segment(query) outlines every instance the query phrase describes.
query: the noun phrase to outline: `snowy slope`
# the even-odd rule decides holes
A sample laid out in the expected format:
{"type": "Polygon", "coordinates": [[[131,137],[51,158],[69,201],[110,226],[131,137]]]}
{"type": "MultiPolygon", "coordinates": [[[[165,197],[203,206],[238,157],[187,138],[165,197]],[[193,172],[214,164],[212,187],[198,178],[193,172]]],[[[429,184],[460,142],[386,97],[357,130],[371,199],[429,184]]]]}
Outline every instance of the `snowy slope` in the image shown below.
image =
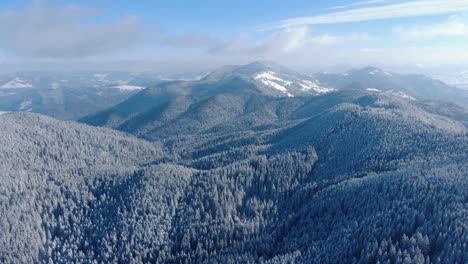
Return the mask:
{"type": "Polygon", "coordinates": [[[271,71],[267,71],[256,74],[253,78],[266,86],[273,88],[282,92],[289,97],[293,97],[301,92],[319,94],[327,93],[333,91],[334,89],[326,87],[322,87],[318,81],[314,81],[310,80],[302,79],[297,76],[292,76],[279,73],[271,71]],[[283,78],[277,77],[281,75],[287,76],[283,78]]]}
{"type": "Polygon", "coordinates": [[[261,73],[254,77],[255,80],[259,80],[261,82],[265,85],[273,88],[282,92],[288,96],[289,97],[295,97],[288,90],[285,86],[287,86],[291,85],[291,82],[276,77],[274,72],[268,71],[269,72],[265,72],[261,73]]]}

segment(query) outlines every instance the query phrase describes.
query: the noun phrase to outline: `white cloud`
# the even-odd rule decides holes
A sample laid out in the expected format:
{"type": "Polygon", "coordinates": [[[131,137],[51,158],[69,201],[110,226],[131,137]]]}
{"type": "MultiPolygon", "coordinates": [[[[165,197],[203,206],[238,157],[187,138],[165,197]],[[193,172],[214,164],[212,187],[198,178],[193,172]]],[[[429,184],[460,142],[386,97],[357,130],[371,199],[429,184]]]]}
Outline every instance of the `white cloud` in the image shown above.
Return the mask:
{"type": "Polygon", "coordinates": [[[112,53],[129,47],[137,43],[140,39],[140,26],[137,16],[125,16],[111,22],[103,24],[92,24],[83,22],[84,18],[91,15],[96,16],[97,10],[75,5],[61,6],[49,4],[44,1],[34,1],[24,10],[4,12],[0,14],[0,34],[3,38],[0,42],[0,48],[7,54],[20,57],[41,58],[75,58],[112,53]]]}
{"type": "Polygon", "coordinates": [[[298,28],[290,28],[275,34],[268,40],[264,42],[264,45],[274,48],[276,47],[279,50],[286,53],[293,51],[299,48],[304,45],[307,40],[309,34],[309,30],[305,27],[300,27],[298,28]]]}
{"type": "Polygon", "coordinates": [[[333,24],[365,21],[418,16],[436,15],[461,12],[468,10],[468,1],[464,0],[428,0],[426,1],[413,1],[401,3],[372,7],[359,8],[325,14],[321,15],[295,18],[281,21],[273,24],[259,26],[259,30],[272,30],[318,24],[333,24]]]}
{"type": "Polygon", "coordinates": [[[344,42],[345,41],[345,37],[328,34],[321,34],[323,35],[319,35],[311,37],[310,38],[308,41],[309,44],[317,46],[326,46],[340,44],[344,42]]]}
{"type": "Polygon", "coordinates": [[[245,55],[253,55],[278,54],[283,55],[302,52],[309,53],[321,49],[346,43],[363,41],[373,39],[368,33],[355,33],[347,35],[320,34],[316,34],[307,27],[297,27],[295,28],[290,28],[271,33],[268,37],[257,41],[252,41],[249,35],[244,35],[222,42],[221,45],[217,45],[209,50],[209,53],[217,53],[245,55]]]}
{"type": "Polygon", "coordinates": [[[387,2],[395,2],[395,0],[369,0],[367,1],[357,2],[346,5],[336,6],[334,6],[326,9],[331,10],[342,9],[359,6],[369,5],[386,3],[387,2]]]}
{"type": "Polygon", "coordinates": [[[244,42],[245,41],[249,39],[249,35],[245,33],[241,33],[237,36],[223,41],[221,41],[208,49],[208,53],[210,54],[227,53],[231,53],[240,49],[244,42]]]}
{"type": "Polygon", "coordinates": [[[165,44],[170,46],[179,47],[185,47],[189,48],[198,47],[202,47],[206,46],[211,45],[216,42],[216,39],[207,34],[193,33],[192,34],[178,35],[169,35],[164,37],[161,44],[165,44]]]}
{"type": "Polygon", "coordinates": [[[419,46],[403,47],[381,48],[370,48],[362,49],[354,54],[349,54],[350,57],[346,58],[348,60],[356,59],[357,62],[365,63],[382,62],[389,64],[408,64],[417,65],[434,66],[447,64],[468,63],[468,51],[465,47],[439,46],[433,45],[435,46],[419,46]]]}
{"type": "Polygon", "coordinates": [[[438,23],[422,25],[417,25],[408,27],[402,26],[398,26],[393,29],[394,33],[398,35],[400,38],[405,39],[411,40],[426,39],[438,37],[468,36],[468,19],[458,16],[451,16],[450,18],[444,21],[438,23]]]}

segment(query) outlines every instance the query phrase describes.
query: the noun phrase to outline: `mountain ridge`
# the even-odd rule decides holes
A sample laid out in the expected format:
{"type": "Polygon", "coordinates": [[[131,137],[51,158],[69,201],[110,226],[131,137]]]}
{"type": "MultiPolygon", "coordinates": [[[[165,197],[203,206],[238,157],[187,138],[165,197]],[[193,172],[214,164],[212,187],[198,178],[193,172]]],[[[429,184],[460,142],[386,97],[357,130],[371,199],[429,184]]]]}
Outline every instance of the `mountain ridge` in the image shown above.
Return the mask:
{"type": "MultiPolygon", "coordinates": [[[[393,86],[393,81],[384,82],[385,86],[371,86],[379,88],[371,88],[367,85],[355,81],[353,76],[341,76],[340,80],[351,78],[350,84],[343,83],[341,88],[337,83],[335,88],[322,91],[318,88],[303,91],[295,96],[291,94],[293,85],[297,80],[304,81],[305,76],[299,74],[283,79],[278,76],[291,76],[296,72],[287,70],[281,75],[277,73],[272,74],[273,70],[277,72],[284,67],[271,63],[254,62],[248,65],[238,66],[227,66],[213,72],[200,81],[180,82],[172,82],[148,88],[121,104],[100,113],[86,117],[81,122],[97,126],[106,126],[133,133],[148,138],[153,138],[161,131],[161,137],[170,137],[171,129],[175,131],[181,131],[184,126],[188,130],[210,129],[222,124],[224,119],[244,116],[243,125],[254,122],[265,125],[272,122],[263,122],[259,116],[253,117],[257,106],[259,114],[267,105],[277,104],[276,106],[301,104],[309,98],[342,90],[359,90],[367,94],[375,94],[382,97],[388,95],[414,101],[415,104],[428,105],[418,97],[414,97],[405,91],[409,90],[393,86]],[[207,116],[205,120],[201,117],[189,117],[195,112],[203,113],[207,116]],[[177,129],[167,125],[178,121],[177,129]],[[289,98],[290,102],[284,102],[283,98],[289,98]],[[271,102],[264,106],[259,102],[271,102]],[[279,85],[275,88],[268,87],[268,85],[279,85]],[[219,121],[215,121],[216,114],[219,121]]],[[[353,71],[357,77],[363,74],[371,76],[381,75],[392,80],[396,74],[388,73],[373,67],[369,67],[353,71]],[[375,74],[369,74],[370,70],[375,74]]],[[[264,114],[274,119],[276,115],[265,108],[264,114]]],[[[459,115],[463,112],[450,115],[454,117],[459,115]]]]}

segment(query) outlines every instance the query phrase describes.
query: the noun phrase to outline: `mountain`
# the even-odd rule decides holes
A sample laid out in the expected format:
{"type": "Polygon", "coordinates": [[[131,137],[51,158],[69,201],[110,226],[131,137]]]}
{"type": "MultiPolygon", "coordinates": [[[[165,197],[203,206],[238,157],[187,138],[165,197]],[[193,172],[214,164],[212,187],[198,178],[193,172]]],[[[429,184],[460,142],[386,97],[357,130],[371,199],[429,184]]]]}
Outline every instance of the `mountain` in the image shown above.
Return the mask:
{"type": "MultiPolygon", "coordinates": [[[[132,263],[320,263],[361,262],[466,263],[466,203],[468,146],[465,110],[454,105],[434,104],[402,97],[395,94],[346,89],[313,97],[285,97],[263,96],[254,88],[251,99],[258,98],[243,115],[227,115],[237,109],[229,92],[208,96],[184,115],[180,122],[169,119],[162,127],[175,133],[154,142],[142,140],[125,133],[68,122],[60,121],[30,113],[12,113],[0,115],[0,167],[0,212],[2,216],[0,239],[0,260],[5,263],[26,262],[56,262],[79,263],[90,261],[132,263]],[[176,129],[189,120],[193,129],[176,129]],[[230,102],[229,111],[219,112],[230,102]]],[[[225,87],[226,92],[235,87],[225,87]]]]}
{"type": "Polygon", "coordinates": [[[271,62],[254,62],[250,64],[241,66],[227,66],[213,72],[205,77],[202,81],[218,81],[235,76],[241,76],[249,79],[254,82],[259,90],[266,94],[276,96],[286,96],[291,97],[303,95],[315,95],[332,91],[332,88],[323,86],[315,79],[305,75],[296,72],[271,62]]]}
{"type": "Polygon", "coordinates": [[[267,100],[273,99],[279,102],[289,102],[281,98],[292,97],[311,96],[330,92],[334,89],[322,86],[314,79],[272,63],[262,62],[255,62],[244,66],[226,66],[209,74],[199,81],[180,81],[164,83],[147,89],[119,104],[96,114],[85,117],[79,121],[92,125],[110,127],[141,135],[147,134],[170,121],[182,123],[185,130],[196,129],[202,126],[207,127],[217,125],[229,116],[246,115],[267,100]],[[208,124],[201,124],[197,121],[193,122],[187,119],[195,119],[200,120],[202,116],[206,117],[203,122],[208,124]]]}
{"type": "Polygon", "coordinates": [[[123,101],[148,86],[162,81],[159,76],[153,74],[145,73],[113,72],[19,72],[17,73],[0,75],[0,111],[29,111],[38,113],[61,119],[76,119],[110,107],[123,101]]]}
{"type": "MultiPolygon", "coordinates": [[[[307,101],[307,97],[327,94],[342,90],[359,90],[365,92],[399,97],[420,103],[421,98],[430,99],[437,96],[441,98],[439,104],[444,104],[443,99],[453,99],[453,102],[464,102],[463,91],[446,85],[442,82],[415,75],[400,75],[369,67],[359,70],[353,70],[343,74],[317,74],[314,78],[302,75],[286,68],[270,62],[255,62],[244,66],[226,66],[214,71],[198,81],[182,81],[165,83],[151,87],[121,103],[108,109],[86,117],[79,121],[92,125],[108,127],[128,132],[149,139],[164,138],[195,131],[207,131],[211,129],[222,129],[228,127],[248,128],[265,125],[287,118],[285,114],[307,101]]],[[[428,108],[430,104],[428,100],[423,106],[428,108]]]]}
{"type": "MultiPolygon", "coordinates": [[[[443,248],[449,237],[461,242],[466,240],[467,229],[463,224],[457,228],[457,221],[465,219],[466,179],[466,167],[468,144],[465,127],[462,123],[420,108],[415,101],[390,94],[379,94],[354,91],[341,91],[311,98],[291,112],[288,117],[274,126],[233,131],[226,128],[182,136],[165,141],[186,160],[192,159],[196,168],[214,170],[202,178],[179,214],[176,231],[171,242],[178,257],[175,262],[191,258],[195,262],[217,262],[235,259],[239,262],[257,261],[260,256],[271,263],[284,263],[397,262],[405,257],[415,263],[430,262],[465,262],[464,254],[448,253],[443,248]],[[237,156],[247,160],[247,164],[235,165],[231,163],[237,156]],[[253,153],[264,153],[263,160],[249,159],[253,153]],[[236,201],[239,194],[243,197],[254,196],[245,203],[236,201]],[[181,235],[182,230],[197,230],[194,235],[181,235]],[[245,235],[246,229],[255,232],[246,242],[245,235]],[[211,215],[203,217],[203,212],[209,206],[211,215]],[[211,245],[206,240],[223,241],[211,245]],[[247,190],[242,188],[244,181],[250,186],[247,190]],[[224,249],[219,243],[232,246],[224,249]],[[193,251],[206,253],[202,257],[193,251]],[[247,149],[240,145],[251,145],[247,149]]],[[[464,252],[464,246],[459,246],[459,252],[464,252]]]]}
{"type": "MultiPolygon", "coordinates": [[[[0,210],[3,220],[0,224],[0,262],[5,263],[34,263],[54,261],[63,262],[70,250],[84,250],[98,241],[96,237],[105,233],[105,228],[111,228],[108,214],[114,203],[105,199],[105,189],[117,191],[119,187],[111,185],[135,174],[145,164],[162,156],[161,146],[139,140],[126,134],[105,129],[88,127],[83,125],[70,122],[59,121],[32,113],[9,113],[0,116],[1,167],[0,210]],[[75,249],[67,248],[72,245],[75,249]]],[[[80,257],[77,253],[73,262],[79,262],[80,257]]]]}
{"type": "MultiPolygon", "coordinates": [[[[167,82],[147,88],[118,105],[85,119],[91,124],[115,127],[124,132],[54,119],[31,113],[8,113],[0,115],[0,212],[2,216],[0,238],[0,263],[85,263],[92,262],[115,263],[439,263],[466,263],[468,246],[467,210],[468,110],[456,104],[423,100],[400,90],[377,91],[346,87],[327,93],[296,94],[292,97],[254,78],[266,72],[283,80],[293,74],[277,65],[266,63],[254,63],[249,65],[224,67],[200,80],[167,82]]],[[[289,93],[296,93],[291,83],[289,93]]]]}
{"type": "Polygon", "coordinates": [[[336,89],[344,89],[348,88],[366,90],[377,92],[385,92],[390,91],[401,92],[411,97],[423,99],[454,102],[468,108],[468,92],[464,90],[448,85],[441,81],[429,78],[422,75],[402,75],[372,67],[367,67],[359,70],[351,70],[341,74],[323,73],[314,74],[314,77],[324,85],[332,87],[336,89]]]}

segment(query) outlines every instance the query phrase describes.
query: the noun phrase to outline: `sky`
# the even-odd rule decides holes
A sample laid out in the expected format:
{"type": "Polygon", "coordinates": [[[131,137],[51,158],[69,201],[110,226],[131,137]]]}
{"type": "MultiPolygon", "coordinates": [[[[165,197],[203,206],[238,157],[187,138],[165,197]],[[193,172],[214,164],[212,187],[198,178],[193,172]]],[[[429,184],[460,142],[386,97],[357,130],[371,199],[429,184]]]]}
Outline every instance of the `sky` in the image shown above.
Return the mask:
{"type": "Polygon", "coordinates": [[[298,68],[316,69],[321,68],[347,68],[365,65],[418,68],[468,65],[468,0],[331,0],[327,1],[293,0],[284,1],[246,0],[230,1],[200,0],[196,1],[178,0],[167,1],[155,0],[19,0],[13,1],[0,1],[0,68],[15,68],[41,69],[49,67],[64,68],[90,68],[95,67],[113,70],[202,70],[227,64],[239,64],[257,60],[267,60],[298,68]]]}

